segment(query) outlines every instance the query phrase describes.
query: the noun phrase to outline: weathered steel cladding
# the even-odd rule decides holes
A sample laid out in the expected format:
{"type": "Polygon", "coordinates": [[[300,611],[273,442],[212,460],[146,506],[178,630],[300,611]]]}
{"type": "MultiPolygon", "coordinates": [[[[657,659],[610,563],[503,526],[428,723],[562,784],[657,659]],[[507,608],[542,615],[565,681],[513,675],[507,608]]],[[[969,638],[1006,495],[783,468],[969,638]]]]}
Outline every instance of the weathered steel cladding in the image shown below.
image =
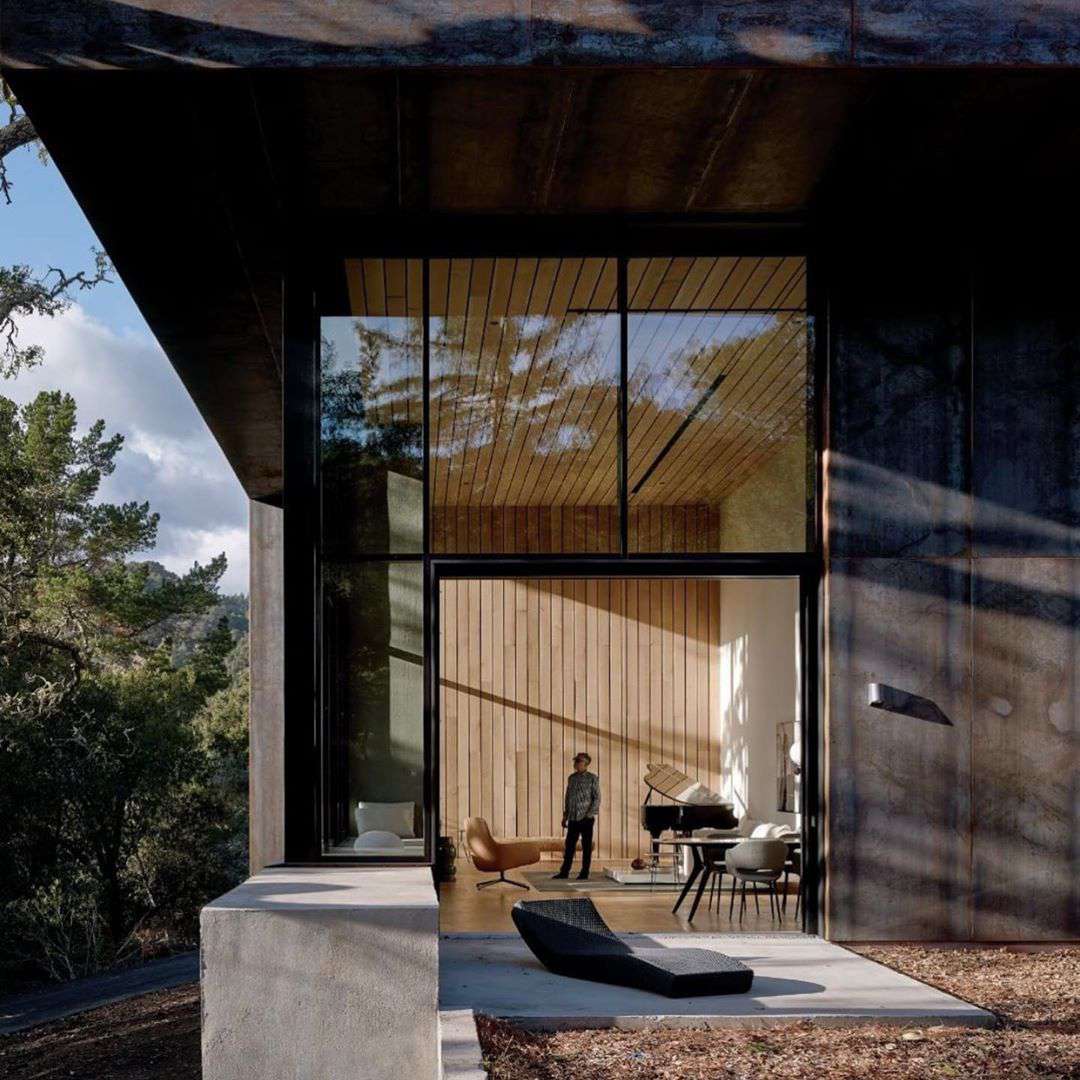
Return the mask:
{"type": "Polygon", "coordinates": [[[46,67],[76,65],[166,69],[178,64],[256,68],[595,65],[609,66],[784,65],[940,66],[957,65],[1074,65],[1080,62],[1080,8],[1074,0],[1016,5],[960,0],[827,0],[813,5],[792,0],[709,0],[699,3],[656,0],[449,0],[420,5],[397,5],[365,0],[350,4],[297,4],[284,0],[236,0],[217,4],[199,0],[22,0],[4,6],[1,59],[7,65],[46,67]]]}
{"type": "Polygon", "coordinates": [[[1075,359],[1080,337],[1065,285],[1056,288],[1034,251],[937,249],[910,244],[928,272],[910,275],[903,244],[850,253],[855,274],[840,267],[830,281],[831,330],[828,519],[828,905],[830,934],[838,938],[1062,939],[1080,936],[1080,561],[1075,545],[1080,371],[1075,359]],[[934,700],[950,723],[934,724],[869,708],[865,688],[873,680],[934,700]]]}
{"type": "Polygon", "coordinates": [[[851,5],[845,0],[806,4],[793,0],[719,0],[695,4],[658,0],[477,0],[446,0],[424,5],[397,5],[365,0],[345,5],[294,4],[286,0],[209,3],[204,0],[170,0],[154,3],[106,0],[25,0],[5,7],[2,61],[11,66],[77,65],[165,69],[178,64],[259,68],[549,66],[584,65],[649,66],[836,64],[851,61],[851,5]]]}

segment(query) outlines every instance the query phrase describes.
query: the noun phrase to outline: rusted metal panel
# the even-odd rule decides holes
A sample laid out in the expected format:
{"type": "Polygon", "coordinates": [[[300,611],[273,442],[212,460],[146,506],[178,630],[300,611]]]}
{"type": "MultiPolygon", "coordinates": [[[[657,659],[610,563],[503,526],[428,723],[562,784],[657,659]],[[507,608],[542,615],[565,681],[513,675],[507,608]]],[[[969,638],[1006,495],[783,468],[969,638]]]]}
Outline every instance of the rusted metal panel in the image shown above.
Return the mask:
{"type": "Polygon", "coordinates": [[[269,68],[568,65],[823,65],[850,61],[850,6],[847,0],[831,0],[809,5],[793,0],[723,0],[690,4],[661,0],[475,0],[443,0],[421,5],[399,5],[367,0],[346,4],[314,3],[190,0],[24,0],[3,7],[3,63],[14,66],[79,66],[166,69],[178,64],[269,68]]]}
{"type": "Polygon", "coordinates": [[[974,297],[975,343],[974,412],[974,542],[977,555],[1080,556],[1080,317],[1073,278],[1054,259],[1038,258],[1022,248],[998,251],[981,262],[974,297]]]}
{"type": "Polygon", "coordinates": [[[830,551],[843,556],[956,556],[968,553],[970,380],[969,357],[969,293],[966,257],[958,250],[928,259],[921,253],[883,255],[883,250],[851,250],[835,260],[828,277],[833,324],[833,351],[830,368],[830,551]]]}
{"type": "Polygon", "coordinates": [[[830,0],[812,5],[790,0],[715,0],[691,4],[662,0],[446,0],[411,6],[364,0],[350,4],[192,0],[25,0],[4,6],[2,62],[10,65],[169,68],[176,64],[260,68],[575,65],[687,66],[706,65],[1076,66],[1080,61],[1080,4],[1075,0],[996,4],[967,0],[917,0],[898,4],[887,0],[830,0]]]}
{"type": "Polygon", "coordinates": [[[1080,937],[1080,558],[987,558],[975,560],[974,606],[973,833],[974,937],[985,940],[1055,940],[1080,937]]]}
{"type": "Polygon", "coordinates": [[[534,0],[531,6],[530,33],[534,62],[654,65],[814,65],[843,63],[850,58],[850,6],[836,0],[807,5],[796,0],[708,0],[698,3],[682,3],[671,0],[534,0]]]}
{"type": "Polygon", "coordinates": [[[967,560],[863,559],[832,559],[829,566],[827,763],[827,931],[835,939],[964,939],[970,936],[970,716],[971,704],[969,575],[967,560]],[[946,722],[935,722],[875,709],[868,704],[868,684],[881,682],[934,703],[946,722]]]}
{"type": "Polygon", "coordinates": [[[1034,0],[1030,2],[965,0],[856,0],[854,7],[853,59],[857,64],[926,65],[1077,65],[1080,61],[1080,3],[1075,0],[1034,0]]]}

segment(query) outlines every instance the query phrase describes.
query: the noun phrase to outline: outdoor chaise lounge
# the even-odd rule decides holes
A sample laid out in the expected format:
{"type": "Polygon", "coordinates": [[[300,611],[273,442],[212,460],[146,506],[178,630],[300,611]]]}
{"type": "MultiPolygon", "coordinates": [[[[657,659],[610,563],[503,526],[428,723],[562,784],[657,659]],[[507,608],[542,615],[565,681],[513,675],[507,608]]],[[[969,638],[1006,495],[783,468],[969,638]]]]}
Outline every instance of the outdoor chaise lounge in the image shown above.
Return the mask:
{"type": "Polygon", "coordinates": [[[694,948],[636,948],[629,946],[610,930],[588,898],[517,901],[511,912],[514,923],[528,947],[549,970],[561,975],[636,988],[671,997],[691,997],[746,992],[752,985],[753,971],[738,961],[716,951],[694,948]]]}

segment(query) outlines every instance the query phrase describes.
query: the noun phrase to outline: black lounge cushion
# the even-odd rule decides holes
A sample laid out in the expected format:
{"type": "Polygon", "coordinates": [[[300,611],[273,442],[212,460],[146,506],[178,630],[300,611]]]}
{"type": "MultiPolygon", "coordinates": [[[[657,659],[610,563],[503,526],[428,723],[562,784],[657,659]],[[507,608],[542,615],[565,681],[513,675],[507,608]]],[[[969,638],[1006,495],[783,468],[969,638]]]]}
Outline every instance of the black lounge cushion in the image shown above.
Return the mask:
{"type": "Polygon", "coordinates": [[[752,987],[753,971],[738,961],[718,952],[697,948],[632,948],[607,927],[590,899],[576,898],[517,902],[512,909],[512,918],[524,941],[545,967],[558,974],[599,982],[632,987],[671,997],[690,997],[746,992],[752,987]]]}

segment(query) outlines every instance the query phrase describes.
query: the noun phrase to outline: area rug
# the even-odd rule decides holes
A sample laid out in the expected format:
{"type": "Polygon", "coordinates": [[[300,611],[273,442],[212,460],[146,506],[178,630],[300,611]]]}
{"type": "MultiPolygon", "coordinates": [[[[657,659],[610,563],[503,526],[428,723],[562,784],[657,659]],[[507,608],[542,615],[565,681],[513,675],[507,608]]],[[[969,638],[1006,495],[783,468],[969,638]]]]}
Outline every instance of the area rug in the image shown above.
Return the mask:
{"type": "Polygon", "coordinates": [[[682,886],[666,882],[622,884],[604,875],[602,870],[593,873],[588,881],[579,881],[573,876],[565,880],[553,880],[552,875],[555,870],[547,871],[524,871],[523,876],[533,889],[539,892],[562,893],[672,893],[681,890],[682,886]]]}

